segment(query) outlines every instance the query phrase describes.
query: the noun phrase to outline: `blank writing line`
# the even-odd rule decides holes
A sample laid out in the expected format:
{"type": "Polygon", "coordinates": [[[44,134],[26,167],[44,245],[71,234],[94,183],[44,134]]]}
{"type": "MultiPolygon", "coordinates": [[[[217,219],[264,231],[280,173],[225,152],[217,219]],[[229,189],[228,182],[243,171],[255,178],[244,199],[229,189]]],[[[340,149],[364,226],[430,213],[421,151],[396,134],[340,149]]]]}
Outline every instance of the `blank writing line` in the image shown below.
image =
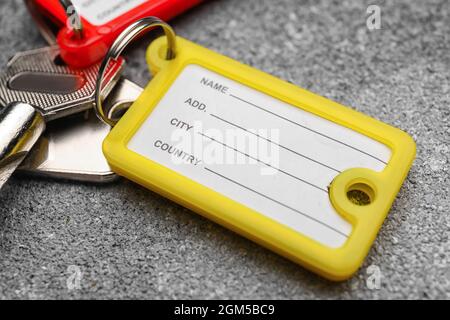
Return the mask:
{"type": "Polygon", "coordinates": [[[210,169],[205,167],[204,169],[211,173],[216,175],[243,188],[252,192],[273,202],[297,213],[328,228],[345,237],[345,239],[349,237],[344,233],[329,225],[307,214],[289,206],[268,196],[242,184],[210,169]]]}
{"type": "Polygon", "coordinates": [[[200,132],[197,132],[198,134],[215,142],[222,145],[223,146],[235,151],[247,157],[263,164],[274,169],[283,173],[288,176],[289,176],[306,184],[313,187],[326,193],[329,191],[318,186],[300,178],[280,169],[273,166],[261,160],[251,156],[250,155],[239,150],[226,144],[206,135],[200,132]]]}
{"type": "Polygon", "coordinates": [[[232,94],[230,94],[230,96],[240,101],[259,109],[291,123],[321,136],[329,139],[345,146],[352,149],[364,154],[374,159],[383,163],[383,164],[387,164],[387,162],[386,162],[381,159],[362,150],[352,146],[346,143],[329,136],[314,130],[303,125],[292,120],[277,114],[264,108],[257,105],[232,94]]]}
{"type": "Polygon", "coordinates": [[[341,171],[309,157],[289,148],[279,144],[271,140],[260,135],[245,128],[229,121],[218,116],[214,114],[209,114],[213,117],[221,121],[231,125],[235,127],[245,131],[267,141],[276,145],[301,157],[320,165],[334,171],[338,173],[342,172],[341,171]]]}

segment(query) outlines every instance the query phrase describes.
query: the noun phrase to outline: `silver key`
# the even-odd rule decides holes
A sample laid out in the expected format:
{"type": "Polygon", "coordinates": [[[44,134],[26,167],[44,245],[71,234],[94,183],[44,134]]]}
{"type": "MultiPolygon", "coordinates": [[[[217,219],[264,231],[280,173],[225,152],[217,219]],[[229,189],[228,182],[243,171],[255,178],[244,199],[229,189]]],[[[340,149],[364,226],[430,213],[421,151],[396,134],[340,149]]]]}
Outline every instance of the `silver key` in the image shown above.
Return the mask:
{"type": "MultiPolygon", "coordinates": [[[[69,121],[57,120],[48,126],[43,136],[22,163],[18,170],[22,174],[40,177],[47,177],[97,183],[116,181],[117,175],[112,172],[101,151],[103,140],[110,131],[110,127],[103,124],[93,113],[90,112],[86,115],[73,116],[69,121]],[[80,144],[84,148],[77,148],[80,144]]],[[[126,110],[142,92],[142,88],[125,79],[121,79],[114,89],[105,101],[105,108],[119,117],[121,111],[126,110]]],[[[44,39],[51,45],[56,45],[57,32],[59,28],[40,12],[36,5],[34,0],[24,0],[30,14],[44,39]]]]}
{"type": "MultiPolygon", "coordinates": [[[[58,120],[51,123],[42,137],[18,169],[22,173],[46,177],[68,179],[76,181],[103,183],[114,181],[118,176],[112,171],[102,153],[102,145],[103,141],[110,131],[110,127],[99,120],[91,110],[83,115],[77,115],[67,119],[58,120]]],[[[139,97],[143,89],[137,85],[125,79],[121,79],[105,101],[105,107],[114,117],[119,118],[122,112],[126,110],[139,97]]]]}
{"type": "MultiPolygon", "coordinates": [[[[17,101],[28,103],[34,106],[45,115],[46,121],[60,118],[92,108],[95,91],[95,84],[100,63],[85,69],[75,69],[63,64],[60,60],[58,47],[54,46],[20,53],[14,56],[8,64],[6,69],[0,77],[0,104],[4,106],[17,101]]],[[[122,59],[119,63],[110,68],[107,83],[103,89],[103,93],[106,97],[120,78],[124,63],[122,59]]]]}
{"type": "MultiPolygon", "coordinates": [[[[0,103],[5,107],[0,110],[0,189],[23,160],[44,130],[46,122],[60,118],[92,108],[94,103],[95,85],[99,64],[82,70],[74,69],[58,63],[59,51],[58,47],[50,47],[18,54],[8,63],[6,71],[0,77],[0,103]]],[[[120,61],[109,68],[107,82],[102,93],[106,97],[117,82],[123,69],[124,61],[120,61]]]]}
{"type": "Polygon", "coordinates": [[[19,103],[13,103],[0,111],[0,190],[20,163],[24,160],[29,151],[36,142],[45,129],[45,123],[41,113],[29,104],[19,103]]]}

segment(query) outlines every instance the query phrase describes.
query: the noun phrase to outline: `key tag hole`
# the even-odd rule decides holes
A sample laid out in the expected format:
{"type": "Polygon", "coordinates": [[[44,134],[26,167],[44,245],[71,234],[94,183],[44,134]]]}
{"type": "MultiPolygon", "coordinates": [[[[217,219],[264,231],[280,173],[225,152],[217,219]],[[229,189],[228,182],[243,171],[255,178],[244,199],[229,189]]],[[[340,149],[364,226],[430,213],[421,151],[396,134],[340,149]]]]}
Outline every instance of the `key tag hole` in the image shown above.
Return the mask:
{"type": "Polygon", "coordinates": [[[353,168],[343,172],[334,179],[329,189],[329,194],[332,205],[339,214],[354,225],[364,221],[368,223],[381,212],[383,207],[386,203],[386,188],[382,187],[384,184],[380,173],[368,169],[360,168],[353,168]]]}
{"type": "Polygon", "coordinates": [[[151,75],[155,76],[159,71],[164,69],[172,61],[167,59],[168,45],[164,38],[160,37],[153,41],[149,46],[146,53],[147,60],[151,75]]]}
{"type": "Polygon", "coordinates": [[[375,198],[375,192],[372,187],[365,183],[355,183],[349,187],[346,194],[347,194],[347,198],[351,203],[356,205],[359,206],[367,206],[374,202],[375,198]]]}

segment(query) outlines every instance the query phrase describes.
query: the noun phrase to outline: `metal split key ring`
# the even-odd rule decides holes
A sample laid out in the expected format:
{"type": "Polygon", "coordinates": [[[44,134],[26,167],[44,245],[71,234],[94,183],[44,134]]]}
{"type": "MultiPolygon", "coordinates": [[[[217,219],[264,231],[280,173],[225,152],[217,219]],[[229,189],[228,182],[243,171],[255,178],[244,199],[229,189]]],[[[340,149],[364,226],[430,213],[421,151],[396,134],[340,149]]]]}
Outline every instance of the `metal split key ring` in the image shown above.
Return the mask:
{"type": "Polygon", "coordinates": [[[140,20],[132,24],[124,31],[120,34],[111,47],[105,57],[99,69],[99,72],[96,84],[95,101],[95,110],[97,117],[110,126],[114,126],[117,122],[106,115],[103,106],[101,91],[104,78],[109,63],[113,60],[117,60],[125,49],[132,41],[151,30],[157,27],[161,27],[164,31],[168,41],[166,57],[167,60],[171,60],[175,58],[176,50],[176,34],[170,25],[155,17],[149,17],[140,20]]]}

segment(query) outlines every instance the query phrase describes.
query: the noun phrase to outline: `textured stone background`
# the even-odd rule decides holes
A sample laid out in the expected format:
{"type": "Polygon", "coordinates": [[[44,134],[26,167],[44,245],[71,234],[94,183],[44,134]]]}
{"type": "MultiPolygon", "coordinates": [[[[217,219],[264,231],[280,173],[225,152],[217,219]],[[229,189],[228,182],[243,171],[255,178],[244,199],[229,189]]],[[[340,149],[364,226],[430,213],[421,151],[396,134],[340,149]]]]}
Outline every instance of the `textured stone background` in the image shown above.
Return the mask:
{"type": "MultiPolygon", "coordinates": [[[[337,284],[322,279],[294,264],[161,197],[125,180],[104,186],[18,177],[13,178],[0,194],[0,298],[371,298],[450,298],[449,108],[450,100],[450,2],[446,0],[353,1],[247,0],[217,0],[207,3],[175,20],[173,24],[179,34],[201,44],[377,118],[409,132],[417,141],[418,157],[362,269],[349,281],[337,284]],[[382,30],[369,32],[365,25],[367,5],[379,3],[382,9],[382,30]],[[79,266],[83,273],[80,290],[68,291],[66,284],[69,265],[79,266]],[[379,266],[382,276],[380,290],[367,289],[367,268],[372,265],[379,266]]],[[[19,0],[0,2],[0,65],[4,65],[15,52],[45,45],[19,0]]],[[[148,77],[144,57],[145,41],[130,51],[128,73],[143,85],[148,77]]]]}

